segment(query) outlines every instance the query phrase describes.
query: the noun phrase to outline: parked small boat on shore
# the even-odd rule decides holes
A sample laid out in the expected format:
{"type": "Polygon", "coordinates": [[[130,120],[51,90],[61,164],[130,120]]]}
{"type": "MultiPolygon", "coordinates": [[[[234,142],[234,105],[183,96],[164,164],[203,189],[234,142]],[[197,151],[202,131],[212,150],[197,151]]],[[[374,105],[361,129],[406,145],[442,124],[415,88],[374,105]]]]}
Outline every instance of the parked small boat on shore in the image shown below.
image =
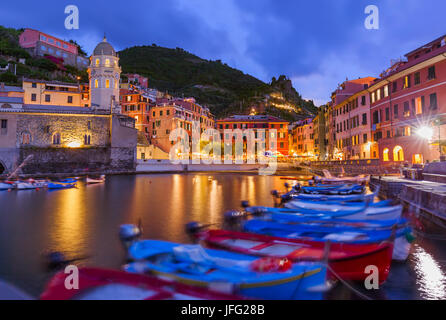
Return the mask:
{"type": "Polygon", "coordinates": [[[99,184],[104,183],[106,178],[105,175],[103,175],[98,178],[93,178],[87,177],[86,179],[86,183],[89,184],[99,184]]]}

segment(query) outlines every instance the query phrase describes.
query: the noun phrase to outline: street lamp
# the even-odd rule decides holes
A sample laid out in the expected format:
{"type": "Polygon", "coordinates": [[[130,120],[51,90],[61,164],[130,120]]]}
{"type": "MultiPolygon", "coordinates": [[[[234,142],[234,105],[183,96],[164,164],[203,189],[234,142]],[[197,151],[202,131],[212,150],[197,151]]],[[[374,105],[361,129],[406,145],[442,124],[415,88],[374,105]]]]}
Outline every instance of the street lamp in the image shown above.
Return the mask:
{"type": "Polygon", "coordinates": [[[440,118],[438,118],[433,121],[434,125],[438,127],[438,140],[440,156],[440,162],[443,161],[442,147],[441,142],[441,126],[442,122],[440,118]]]}
{"type": "Polygon", "coordinates": [[[432,139],[433,135],[433,129],[429,127],[425,126],[421,126],[423,127],[418,128],[416,132],[417,135],[422,138],[428,140],[432,139]]]}

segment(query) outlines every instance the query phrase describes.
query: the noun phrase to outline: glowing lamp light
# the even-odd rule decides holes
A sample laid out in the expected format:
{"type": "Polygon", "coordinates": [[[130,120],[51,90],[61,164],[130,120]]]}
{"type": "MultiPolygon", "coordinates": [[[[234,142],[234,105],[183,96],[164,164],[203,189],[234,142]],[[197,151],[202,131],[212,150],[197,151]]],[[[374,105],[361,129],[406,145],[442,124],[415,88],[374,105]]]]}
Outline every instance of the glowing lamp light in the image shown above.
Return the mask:
{"type": "Polygon", "coordinates": [[[422,126],[424,127],[420,127],[417,131],[416,134],[420,137],[428,140],[432,138],[434,133],[432,128],[426,127],[428,126],[422,126]]]}
{"type": "Polygon", "coordinates": [[[78,142],[71,142],[67,144],[67,147],[72,148],[78,148],[82,145],[78,142]]]}

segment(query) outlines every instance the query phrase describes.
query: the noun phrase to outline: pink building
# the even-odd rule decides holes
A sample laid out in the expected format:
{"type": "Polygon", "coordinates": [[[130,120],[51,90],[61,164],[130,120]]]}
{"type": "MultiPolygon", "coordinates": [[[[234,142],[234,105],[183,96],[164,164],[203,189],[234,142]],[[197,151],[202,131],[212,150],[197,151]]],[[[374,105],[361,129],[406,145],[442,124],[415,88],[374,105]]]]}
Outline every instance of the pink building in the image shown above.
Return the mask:
{"type": "Polygon", "coordinates": [[[148,78],[146,77],[144,77],[138,74],[127,74],[128,79],[130,83],[133,83],[142,87],[143,88],[148,88],[148,78]]]}
{"type": "Polygon", "coordinates": [[[43,56],[48,55],[63,59],[65,63],[83,69],[87,68],[89,64],[89,59],[79,54],[77,46],[71,43],[39,31],[31,29],[27,29],[20,35],[19,40],[20,46],[28,51],[32,56],[43,56]]]}
{"type": "Polygon", "coordinates": [[[370,104],[368,88],[377,79],[372,77],[368,77],[344,82],[332,95],[332,117],[333,137],[334,147],[332,153],[335,160],[363,159],[377,158],[377,152],[373,152],[371,134],[370,111],[370,104]]]}
{"type": "Polygon", "coordinates": [[[440,152],[445,155],[446,137],[446,37],[443,36],[405,55],[408,61],[399,61],[392,66],[383,74],[381,79],[371,86],[368,90],[370,94],[373,140],[378,143],[379,157],[383,163],[396,162],[423,163],[440,159],[440,152]]]}

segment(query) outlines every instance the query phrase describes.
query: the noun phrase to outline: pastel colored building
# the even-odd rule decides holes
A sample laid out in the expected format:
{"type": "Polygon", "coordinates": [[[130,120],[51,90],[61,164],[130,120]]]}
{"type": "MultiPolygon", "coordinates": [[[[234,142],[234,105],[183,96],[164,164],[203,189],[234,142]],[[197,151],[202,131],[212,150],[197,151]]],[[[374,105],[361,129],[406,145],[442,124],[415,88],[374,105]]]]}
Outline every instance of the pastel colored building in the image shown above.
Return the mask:
{"type": "Polygon", "coordinates": [[[25,104],[30,105],[61,106],[90,107],[89,85],[85,84],[66,83],[57,81],[50,81],[30,79],[24,79],[22,85],[24,92],[23,96],[25,104]]]}
{"type": "Polygon", "coordinates": [[[262,141],[265,145],[265,150],[270,152],[269,147],[271,146],[271,149],[276,149],[279,155],[288,156],[289,154],[289,143],[288,128],[289,122],[276,117],[265,115],[235,115],[224,119],[217,120],[217,129],[220,131],[223,142],[226,137],[224,135],[226,130],[241,130],[252,129],[265,130],[266,137],[266,141],[262,141]],[[272,140],[270,145],[269,137],[276,134],[278,135],[273,137],[277,140],[277,146],[272,140]],[[275,132],[269,131],[273,129],[277,131],[275,132]]]}
{"type": "Polygon", "coordinates": [[[120,89],[120,98],[122,109],[122,113],[129,116],[135,119],[135,125],[137,129],[145,134],[148,139],[150,136],[150,111],[151,107],[150,102],[150,98],[140,91],[135,88],[129,89],[120,89]]]}
{"type": "Polygon", "coordinates": [[[193,122],[198,122],[200,125],[200,134],[208,128],[215,128],[215,123],[214,116],[210,113],[209,109],[196,103],[195,99],[191,98],[181,99],[171,99],[163,98],[157,100],[150,110],[149,121],[150,142],[163,151],[169,153],[175,142],[170,141],[170,135],[172,131],[178,128],[184,129],[189,136],[190,144],[192,141],[192,130],[193,122]]]}
{"type": "Polygon", "coordinates": [[[310,118],[297,122],[293,124],[291,132],[291,136],[290,155],[296,157],[304,158],[314,160],[316,160],[316,154],[314,148],[315,143],[314,130],[314,126],[313,119],[310,118]]]}
{"type": "Polygon", "coordinates": [[[19,43],[21,47],[25,49],[33,56],[43,56],[48,55],[59,58],[62,58],[66,64],[78,67],[80,69],[86,69],[89,65],[89,59],[79,54],[77,46],[71,43],[37,30],[26,28],[19,38],[19,43]]]}
{"type": "Polygon", "coordinates": [[[333,136],[334,147],[332,157],[336,160],[346,160],[369,159],[376,157],[377,154],[373,152],[371,134],[369,94],[367,90],[369,86],[373,84],[376,78],[368,77],[344,82],[332,95],[332,106],[331,110],[332,114],[333,136]]]}
{"type": "Polygon", "coordinates": [[[381,79],[369,88],[371,106],[372,130],[374,139],[378,144],[379,157],[383,163],[395,162],[400,163],[406,162],[415,164],[440,160],[440,147],[442,155],[446,154],[446,59],[446,36],[443,36],[405,55],[407,61],[399,61],[394,64],[383,74],[381,79]]]}
{"type": "Polygon", "coordinates": [[[129,83],[131,83],[138,86],[142,88],[148,88],[148,78],[140,75],[138,74],[127,74],[128,79],[129,83]]]}

